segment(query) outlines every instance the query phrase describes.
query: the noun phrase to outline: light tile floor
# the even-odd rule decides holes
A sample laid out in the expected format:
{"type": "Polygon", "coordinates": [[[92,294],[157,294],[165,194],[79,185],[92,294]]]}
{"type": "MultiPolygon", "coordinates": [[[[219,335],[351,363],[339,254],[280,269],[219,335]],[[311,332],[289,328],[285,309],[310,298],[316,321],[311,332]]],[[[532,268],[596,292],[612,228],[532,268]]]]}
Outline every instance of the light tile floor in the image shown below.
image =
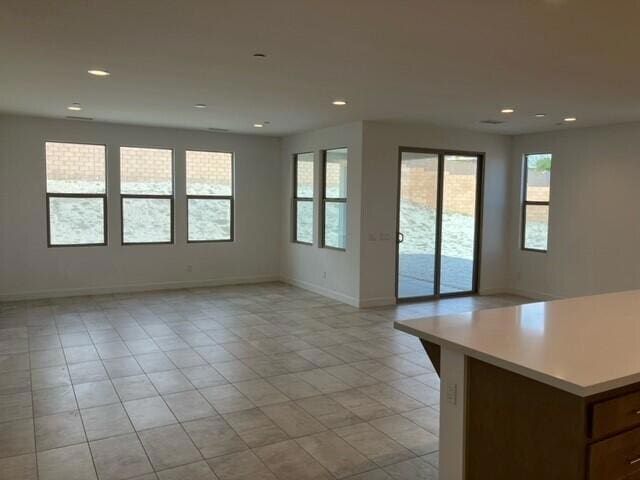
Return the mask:
{"type": "Polygon", "coordinates": [[[362,310],[283,284],[269,284],[71,298],[0,304],[0,480],[119,480],[134,479],[253,480],[356,479],[361,480],[438,479],[438,379],[418,340],[394,330],[391,321],[522,303],[526,299],[503,296],[471,297],[362,310]]]}

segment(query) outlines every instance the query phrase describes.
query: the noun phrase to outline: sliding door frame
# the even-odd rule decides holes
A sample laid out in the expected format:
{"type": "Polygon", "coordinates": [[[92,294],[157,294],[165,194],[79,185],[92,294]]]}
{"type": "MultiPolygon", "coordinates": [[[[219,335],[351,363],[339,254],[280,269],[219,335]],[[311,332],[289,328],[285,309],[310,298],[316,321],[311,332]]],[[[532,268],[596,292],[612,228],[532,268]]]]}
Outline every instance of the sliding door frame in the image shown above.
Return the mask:
{"type": "Polygon", "coordinates": [[[395,251],[396,255],[395,290],[396,303],[403,303],[473,295],[478,293],[480,272],[483,216],[484,168],[485,153],[481,152],[413,147],[400,146],[398,152],[397,198],[395,251]],[[400,228],[402,173],[402,159],[403,153],[424,153],[438,156],[437,186],[435,255],[434,264],[435,273],[434,278],[434,295],[399,298],[400,252],[400,228]],[[444,171],[445,157],[450,155],[477,157],[475,211],[474,254],[471,290],[460,292],[440,293],[441,269],[443,200],[444,186],[444,171]]]}

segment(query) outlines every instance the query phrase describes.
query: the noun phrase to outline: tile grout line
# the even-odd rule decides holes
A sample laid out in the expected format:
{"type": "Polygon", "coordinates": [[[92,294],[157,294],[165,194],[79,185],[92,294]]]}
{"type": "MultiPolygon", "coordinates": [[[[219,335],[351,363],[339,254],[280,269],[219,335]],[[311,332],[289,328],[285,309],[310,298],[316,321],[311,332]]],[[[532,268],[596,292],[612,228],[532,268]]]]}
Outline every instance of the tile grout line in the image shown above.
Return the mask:
{"type": "MultiPolygon", "coordinates": [[[[87,447],[88,448],[96,478],[99,479],[99,477],[93,454],[89,440],[84,423],[84,420],[81,413],[80,403],[78,401],[77,396],[67,361],[66,353],[63,346],[61,340],[61,346],[65,360],[65,365],[67,372],[69,376],[70,385],[74,395],[74,400],[75,400],[78,413],[83,430],[87,447]]],[[[86,329],[86,326],[83,320],[83,325],[86,329]]],[[[91,338],[87,331],[87,335],[91,340],[91,338]]],[[[58,328],[56,320],[56,329],[58,328]]]]}
{"type": "MultiPolygon", "coordinates": [[[[33,438],[35,463],[36,465],[36,476],[39,480],[40,476],[39,471],[39,464],[37,451],[36,436],[36,425],[35,406],[33,388],[33,384],[31,374],[32,370],[31,365],[31,339],[29,335],[29,329],[28,324],[29,322],[27,314],[27,324],[26,328],[27,332],[27,356],[29,368],[29,380],[32,409],[33,438]]],[[[57,326],[56,329],[57,332],[57,326]]]]}
{"type": "MultiPolygon", "coordinates": [[[[132,427],[134,433],[144,453],[148,463],[153,473],[157,478],[155,466],[154,466],[141,438],[138,431],[135,426],[127,410],[124,405],[124,403],[120,394],[114,385],[114,390],[117,396],[120,401],[120,405],[132,427]]],[[[157,394],[162,400],[168,408],[168,406],[157,390],[157,389],[149,379],[149,380],[157,394]]],[[[120,334],[115,327],[114,328],[109,319],[109,323],[116,332],[121,339],[122,339],[120,334]]],[[[138,365],[142,370],[147,378],[148,379],[147,375],[139,364],[135,358],[134,359],[138,365]]],[[[124,340],[122,340],[125,344],[125,348],[131,353],[124,340]]],[[[105,366],[105,370],[110,379],[111,378],[108,371],[105,366]]],[[[109,438],[115,438],[118,436],[113,436],[109,438]]],[[[154,398],[152,397],[145,397],[148,398],[154,398]]],[[[104,440],[103,438],[99,440],[104,440]]],[[[112,386],[113,384],[111,380],[112,386]]]]}

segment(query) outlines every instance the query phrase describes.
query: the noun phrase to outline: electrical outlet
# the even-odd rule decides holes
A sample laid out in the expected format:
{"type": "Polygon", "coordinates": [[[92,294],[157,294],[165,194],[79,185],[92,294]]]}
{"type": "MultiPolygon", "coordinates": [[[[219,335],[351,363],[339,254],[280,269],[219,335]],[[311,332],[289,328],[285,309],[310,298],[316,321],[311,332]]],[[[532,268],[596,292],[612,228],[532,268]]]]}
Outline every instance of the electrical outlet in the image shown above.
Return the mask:
{"type": "Polygon", "coordinates": [[[323,279],[326,279],[327,278],[327,274],[325,270],[323,273],[323,279]]]}
{"type": "Polygon", "coordinates": [[[453,383],[455,384],[447,384],[446,393],[446,397],[447,403],[451,404],[452,405],[456,405],[457,401],[457,384],[453,383]]]}
{"type": "Polygon", "coordinates": [[[193,266],[191,265],[187,265],[187,272],[192,272],[193,270],[193,266]]]}

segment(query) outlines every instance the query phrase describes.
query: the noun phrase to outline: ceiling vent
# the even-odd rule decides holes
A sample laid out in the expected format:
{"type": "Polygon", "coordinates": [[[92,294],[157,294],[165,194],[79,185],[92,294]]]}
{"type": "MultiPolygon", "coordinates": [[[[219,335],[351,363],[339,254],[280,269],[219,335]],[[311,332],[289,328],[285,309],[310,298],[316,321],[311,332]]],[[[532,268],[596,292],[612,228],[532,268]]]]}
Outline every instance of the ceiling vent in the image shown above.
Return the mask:
{"type": "Polygon", "coordinates": [[[94,119],[90,117],[76,116],[66,116],[65,118],[70,120],[83,121],[93,121],[94,119]]]}
{"type": "Polygon", "coordinates": [[[228,129],[220,128],[208,128],[207,130],[212,132],[216,132],[221,133],[229,132],[229,130],[228,129]]]}
{"type": "Polygon", "coordinates": [[[481,120],[480,123],[484,124],[497,125],[504,124],[505,122],[500,120],[496,120],[488,119],[486,120],[481,120]]]}

